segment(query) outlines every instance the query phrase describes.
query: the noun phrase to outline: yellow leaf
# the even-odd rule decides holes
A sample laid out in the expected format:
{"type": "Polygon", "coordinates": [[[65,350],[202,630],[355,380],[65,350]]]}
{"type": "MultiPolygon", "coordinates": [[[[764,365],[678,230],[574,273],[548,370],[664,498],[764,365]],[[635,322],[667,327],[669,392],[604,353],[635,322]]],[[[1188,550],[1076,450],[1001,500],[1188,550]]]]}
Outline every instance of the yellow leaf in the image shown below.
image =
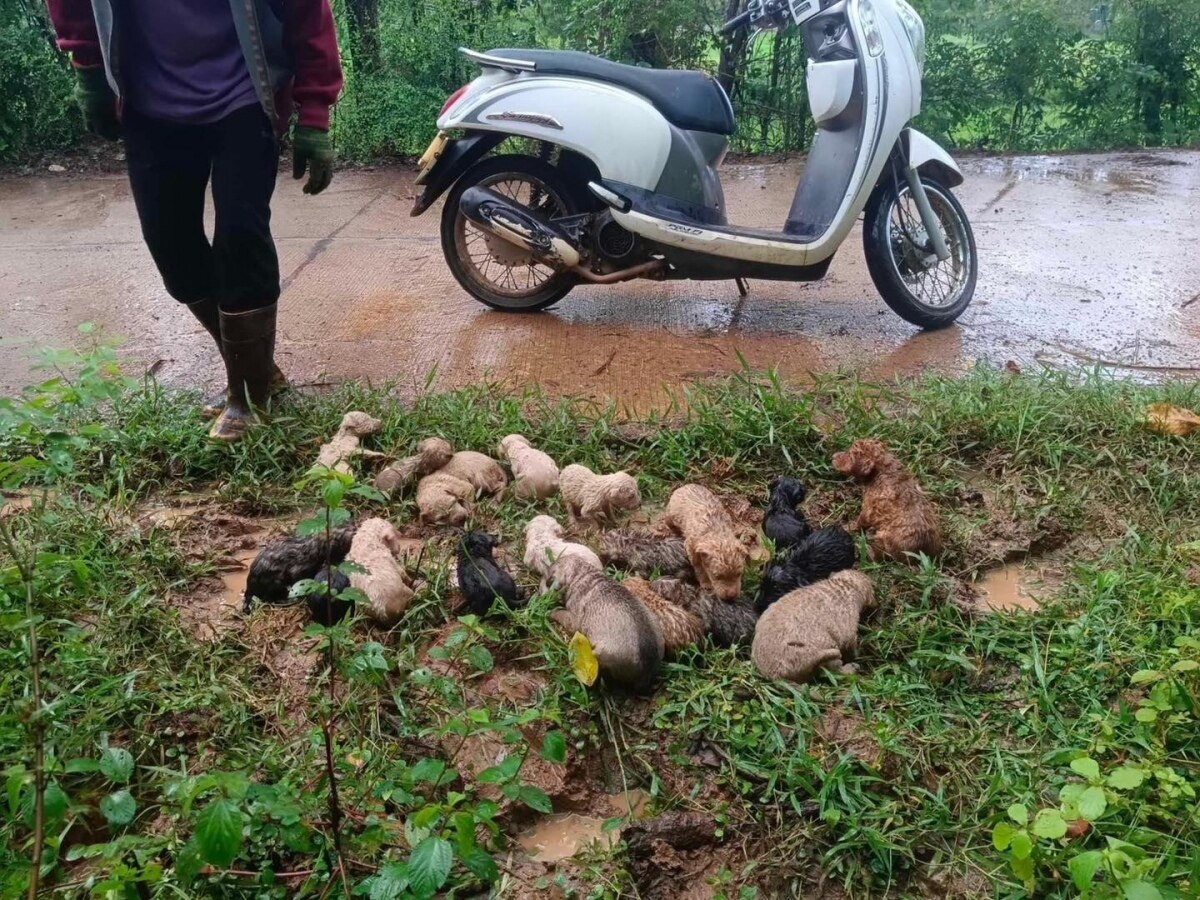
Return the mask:
{"type": "Polygon", "coordinates": [[[590,687],[596,682],[599,672],[599,664],[590,642],[582,633],[576,632],[570,641],[568,647],[569,657],[573,671],[578,680],[585,685],[590,687]]]}
{"type": "Polygon", "coordinates": [[[1157,433],[1178,436],[1186,436],[1200,429],[1200,416],[1186,409],[1168,404],[1155,404],[1147,408],[1146,423],[1149,429],[1157,433]]]}

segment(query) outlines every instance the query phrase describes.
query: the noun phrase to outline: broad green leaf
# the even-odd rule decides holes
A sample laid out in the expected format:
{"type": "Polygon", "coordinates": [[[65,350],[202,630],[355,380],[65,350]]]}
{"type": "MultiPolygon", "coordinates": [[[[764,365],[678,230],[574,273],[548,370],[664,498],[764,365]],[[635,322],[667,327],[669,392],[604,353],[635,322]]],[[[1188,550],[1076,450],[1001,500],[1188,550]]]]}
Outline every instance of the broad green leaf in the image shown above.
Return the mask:
{"type": "Polygon", "coordinates": [[[205,861],[218,868],[227,868],[237,856],[243,840],[241,811],[233,801],[225,798],[217,798],[208,803],[198,816],[195,834],[200,854],[205,861]]]}
{"type": "Polygon", "coordinates": [[[56,823],[62,820],[66,813],[69,805],[68,797],[56,780],[51,780],[46,783],[43,798],[43,809],[47,822],[56,823]]]}
{"type": "Polygon", "coordinates": [[[515,777],[521,766],[523,759],[518,755],[509,755],[498,765],[485,770],[479,774],[478,779],[481,783],[497,784],[510,780],[515,777]]]}
{"type": "Polygon", "coordinates": [[[193,836],[175,857],[175,874],[184,886],[189,886],[203,868],[204,861],[201,857],[197,839],[193,836]]]}
{"type": "Polygon", "coordinates": [[[21,797],[25,784],[32,776],[21,768],[11,773],[7,780],[7,793],[10,818],[16,818],[21,808],[21,797]]]}
{"type": "Polygon", "coordinates": [[[105,777],[115,784],[127,784],[132,776],[134,768],[134,758],[126,749],[117,747],[110,747],[102,754],[99,765],[100,770],[105,777]]]}
{"type": "Polygon", "coordinates": [[[122,826],[131,823],[136,815],[137,805],[135,799],[127,789],[121,789],[103,798],[100,802],[100,810],[110,825],[122,826]]]}
{"type": "Polygon", "coordinates": [[[1089,851],[1073,857],[1068,864],[1068,868],[1074,883],[1078,890],[1082,892],[1088,892],[1103,861],[1103,854],[1099,851],[1089,851]]]}
{"type": "Polygon", "coordinates": [[[408,866],[401,863],[391,863],[381,868],[371,888],[369,896],[370,900],[396,900],[404,894],[409,885],[408,866]]]}
{"type": "Polygon", "coordinates": [[[1033,843],[1028,832],[1021,830],[1017,830],[1013,835],[1011,843],[1011,850],[1014,860],[1023,860],[1028,859],[1032,856],[1033,843]]]}
{"type": "Polygon", "coordinates": [[[1131,676],[1131,684],[1138,685],[1152,682],[1161,679],[1163,676],[1162,672],[1155,670],[1139,670],[1131,676]]]}
{"type": "Polygon", "coordinates": [[[68,774],[88,774],[96,772],[100,770],[100,763],[96,760],[88,758],[76,758],[68,761],[64,767],[64,771],[68,774]]]}
{"type": "Polygon", "coordinates": [[[1156,722],[1158,718],[1158,712],[1154,709],[1147,706],[1142,706],[1135,713],[1135,719],[1139,722],[1146,724],[1150,724],[1156,722]]]}
{"type": "Polygon", "coordinates": [[[1011,844],[1016,831],[1013,825],[1007,822],[1000,822],[994,827],[992,838],[995,849],[1002,852],[1008,849],[1011,844]]]}
{"type": "Polygon", "coordinates": [[[1152,884],[1141,880],[1130,880],[1121,882],[1121,889],[1126,900],[1163,900],[1163,896],[1160,890],[1152,884]]]}
{"type": "Polygon", "coordinates": [[[498,880],[499,876],[497,865],[491,856],[481,848],[475,847],[460,857],[462,864],[475,876],[489,883],[493,883],[498,880]]]}
{"type": "Polygon", "coordinates": [[[1029,815],[1027,807],[1022,804],[1013,804],[1008,808],[1007,813],[1010,819],[1020,825],[1024,825],[1028,823],[1029,819],[1029,815]]]}
{"type": "Polygon", "coordinates": [[[1094,760],[1088,757],[1082,757],[1071,762],[1070,768],[1075,772],[1089,781],[1094,782],[1099,780],[1100,776],[1099,764],[1094,760]]]}
{"type": "Polygon", "coordinates": [[[472,665],[478,672],[483,673],[491,672],[494,667],[494,663],[493,656],[487,648],[481,645],[475,644],[468,650],[467,655],[472,665]]]}
{"type": "Polygon", "coordinates": [[[446,764],[440,760],[428,759],[423,759],[413,766],[409,774],[414,782],[419,783],[423,782],[434,785],[438,784],[446,770],[446,764]]]}
{"type": "Polygon", "coordinates": [[[1097,786],[1093,786],[1085,790],[1079,801],[1078,805],[1080,816],[1090,822],[1094,822],[1104,815],[1107,805],[1103,789],[1097,786]]]}
{"type": "Polygon", "coordinates": [[[521,802],[528,807],[544,814],[549,814],[553,812],[553,805],[548,795],[540,789],[531,785],[522,785],[518,795],[521,802]]]}
{"type": "Polygon", "coordinates": [[[543,759],[560,764],[566,763],[567,753],[567,743],[563,733],[555,731],[549,731],[544,738],[541,754],[543,759]]]}
{"type": "Polygon", "coordinates": [[[442,838],[431,836],[422,841],[412,853],[408,862],[408,875],[411,888],[420,896],[432,896],[444,885],[449,875],[453,861],[453,851],[450,843],[442,838]]]}
{"type": "Polygon", "coordinates": [[[1011,861],[1011,865],[1015,875],[1024,882],[1027,887],[1032,883],[1034,871],[1034,862],[1030,856],[1017,858],[1015,856],[1011,861]]]}
{"type": "Polygon", "coordinates": [[[1145,780],[1146,775],[1143,770],[1130,766],[1125,766],[1114,771],[1108,776],[1107,783],[1110,787],[1119,790],[1131,790],[1140,786],[1145,780]]]}
{"type": "Polygon", "coordinates": [[[341,506],[343,502],[345,493],[345,489],[342,483],[336,479],[332,478],[326,481],[322,489],[323,500],[326,506],[332,508],[336,508],[341,506]]]}
{"type": "Polygon", "coordinates": [[[1034,834],[1041,838],[1056,839],[1063,837],[1067,831],[1067,824],[1058,810],[1044,809],[1038,812],[1034,819],[1031,829],[1034,834]]]}

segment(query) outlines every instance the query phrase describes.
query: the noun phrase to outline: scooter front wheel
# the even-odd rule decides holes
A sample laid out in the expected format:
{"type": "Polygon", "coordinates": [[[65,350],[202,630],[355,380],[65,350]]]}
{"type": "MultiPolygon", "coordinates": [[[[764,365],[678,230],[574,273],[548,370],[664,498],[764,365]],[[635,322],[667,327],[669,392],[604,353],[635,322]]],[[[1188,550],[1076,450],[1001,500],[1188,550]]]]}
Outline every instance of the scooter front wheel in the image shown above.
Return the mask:
{"type": "Polygon", "coordinates": [[[863,235],[866,262],[874,284],[889,307],[908,322],[928,330],[944,328],[954,323],[970,303],[976,286],[978,263],[974,236],[965,211],[949,189],[933,178],[922,176],[922,181],[950,252],[950,257],[944,261],[937,259],[908,184],[885,183],[874,192],[867,206],[863,235]]]}
{"type": "Polygon", "coordinates": [[[551,218],[573,215],[579,211],[563,178],[553,166],[536,158],[520,155],[499,155],[482,161],[464,173],[447,196],[441,218],[441,244],[448,266],[458,283],[476,299],[494,309],[513,312],[534,312],[548,308],[563,298],[576,285],[576,277],[568,272],[561,272],[534,260],[528,251],[481,230],[467,220],[460,210],[460,198],[469,187],[487,187],[540,215],[551,218]]]}

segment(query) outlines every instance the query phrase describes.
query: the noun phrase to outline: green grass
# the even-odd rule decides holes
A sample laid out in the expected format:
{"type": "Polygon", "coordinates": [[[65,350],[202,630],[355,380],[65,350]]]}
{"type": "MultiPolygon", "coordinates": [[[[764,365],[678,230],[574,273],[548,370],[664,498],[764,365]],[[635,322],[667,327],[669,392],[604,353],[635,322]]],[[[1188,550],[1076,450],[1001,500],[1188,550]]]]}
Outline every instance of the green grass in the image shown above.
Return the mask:
{"type": "MultiPolygon", "coordinates": [[[[939,508],[950,546],[939,564],[869,566],[881,605],[862,625],[861,673],[797,687],[764,681],[742,653],[702,648],[668,664],[651,699],[588,691],[572,679],[564,645],[549,622],[553,596],[480,625],[455,625],[446,605],[451,533],[436,532],[423,566],[430,583],[397,631],[382,636],[358,627],[330,632],[345,665],[336,704],[340,778],[353,883],[372,896],[421,896],[382,883],[423,839],[453,841],[453,810],[476,815],[481,844],[507,867],[503,844],[535,815],[523,803],[493,811],[474,779],[426,780],[459,742],[487,733],[536,758],[549,732],[567,738],[567,774],[593,798],[634,786],[650,791],[653,810],[688,809],[712,815],[724,842],[711,851],[713,890],[729,896],[801,896],[819,882],[841,884],[850,896],[1073,896],[1071,859],[1090,850],[1107,851],[1096,897],[1153,885],[1159,896],[1193,896],[1200,881],[1200,819],[1185,790],[1200,787],[1200,694],[1188,647],[1174,647],[1200,620],[1200,444],[1151,434],[1140,421],[1146,404],[1165,400],[1196,408],[1200,386],[1141,387],[1097,377],[1014,376],[979,370],[958,381],[934,377],[886,387],[834,375],[800,391],[753,373],[689,392],[678,410],[646,422],[625,422],[612,411],[487,387],[423,397],[403,408],[385,392],[347,384],[330,396],[291,401],[248,441],[232,449],[208,444],[193,401],[149,384],[96,392],[85,378],[32,421],[0,407],[0,458],[58,462],[0,469],[0,478],[54,479],[52,496],[7,520],[21,545],[39,549],[35,605],[45,652],[48,736],[55,781],[71,802],[54,815],[46,876],[59,895],[199,896],[317,896],[333,888],[319,723],[329,700],[318,684],[298,726],[264,648],[273,648],[270,617],[199,643],[177,605],[214,573],[215,551],[192,533],[139,524],[139,505],[187,492],[209,495],[214,508],[247,517],[308,515],[321,504],[316,491],[297,489],[319,445],[350,407],[380,415],[386,428],[371,446],[403,454],[420,438],[441,433],[458,448],[491,451],[501,436],[519,430],[560,461],[635,472],[651,510],[688,479],[759,502],[771,475],[788,470],[811,484],[810,507],[824,522],[852,518],[858,493],[831,470],[830,456],[858,436],[881,436],[918,474],[939,508]],[[1088,753],[1106,775],[1121,764],[1174,772],[1184,788],[1157,776],[1129,794],[1113,789],[1088,833],[1072,840],[1036,837],[1031,877],[992,841],[1011,804],[1057,808],[1063,786],[1079,780],[1068,764],[1088,753]],[[1059,577],[1039,615],[968,616],[953,601],[982,569],[1024,554],[1059,577]],[[207,871],[185,887],[187,855],[204,810],[224,801],[237,811],[241,840],[229,870],[313,873],[279,881],[207,871]],[[104,746],[126,747],[137,761],[128,786],[138,810],[130,825],[108,826],[96,806],[123,783],[74,760],[99,758],[104,746]],[[492,674],[533,673],[542,699],[510,702],[479,689],[492,674]],[[1168,673],[1153,688],[1130,685],[1139,669],[1168,673]],[[1126,870],[1112,840],[1134,846],[1126,870]],[[448,649],[430,656],[424,651],[435,638],[448,649]],[[60,842],[73,858],[53,862],[60,842]]],[[[0,617],[12,638],[0,652],[0,747],[11,777],[0,895],[16,895],[27,879],[29,798],[28,678],[21,582],[7,557],[0,557],[0,617]]],[[[570,896],[671,896],[622,845],[544,873],[570,896]]],[[[488,500],[477,507],[478,524],[500,533],[518,560],[522,527],[534,506],[488,500]]],[[[349,497],[354,510],[409,522],[414,506],[349,497]]],[[[457,854],[449,882],[463,895],[483,884],[457,854]]]]}

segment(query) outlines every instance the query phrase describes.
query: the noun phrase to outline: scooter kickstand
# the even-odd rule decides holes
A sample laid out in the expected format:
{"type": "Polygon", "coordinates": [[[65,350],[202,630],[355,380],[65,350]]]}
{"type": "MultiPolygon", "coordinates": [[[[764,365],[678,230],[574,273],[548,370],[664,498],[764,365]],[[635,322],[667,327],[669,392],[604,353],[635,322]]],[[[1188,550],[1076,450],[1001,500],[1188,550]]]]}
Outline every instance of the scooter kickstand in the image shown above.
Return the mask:
{"type": "Polygon", "coordinates": [[[740,297],[744,298],[748,296],[750,291],[748,281],[740,276],[734,279],[739,292],[740,297]]]}

